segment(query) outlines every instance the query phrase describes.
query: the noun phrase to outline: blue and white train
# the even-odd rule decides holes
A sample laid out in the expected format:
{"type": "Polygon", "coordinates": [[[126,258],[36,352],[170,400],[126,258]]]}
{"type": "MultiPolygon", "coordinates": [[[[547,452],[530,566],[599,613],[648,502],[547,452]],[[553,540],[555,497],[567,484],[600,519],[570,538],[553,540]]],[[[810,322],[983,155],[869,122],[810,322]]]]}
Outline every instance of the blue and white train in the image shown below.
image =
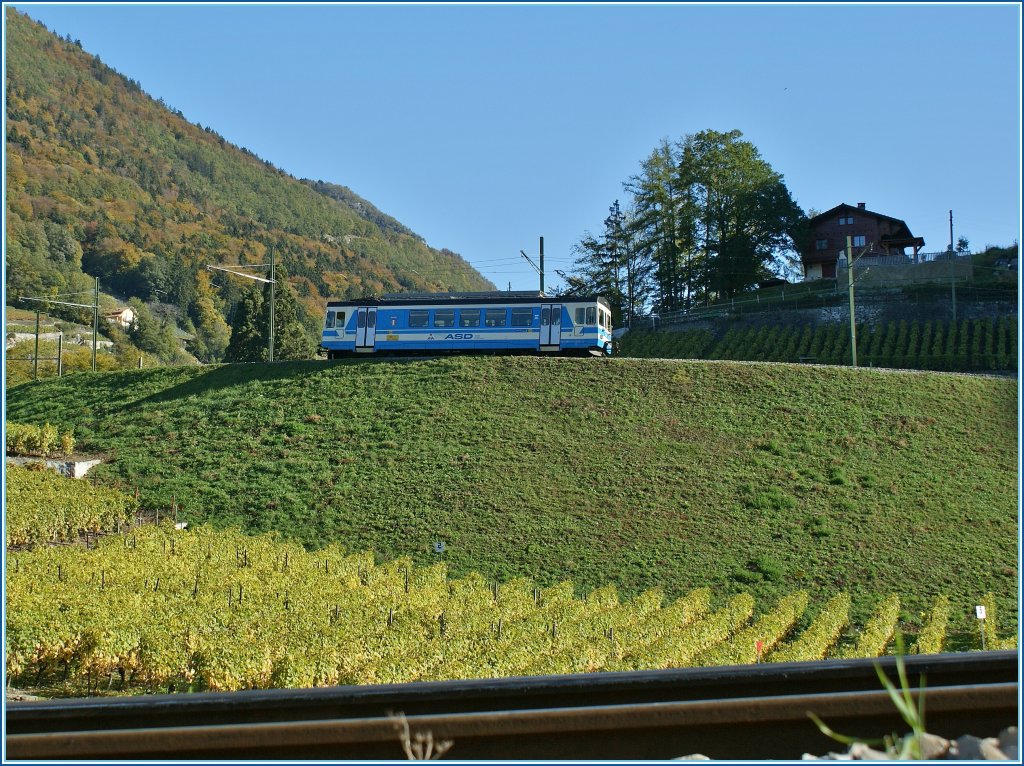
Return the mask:
{"type": "Polygon", "coordinates": [[[456,352],[533,353],[610,355],[612,351],[612,328],[610,304],[600,296],[554,298],[539,293],[509,292],[482,293],[434,293],[386,295],[380,298],[328,302],[320,345],[330,359],[354,354],[456,352]]]}

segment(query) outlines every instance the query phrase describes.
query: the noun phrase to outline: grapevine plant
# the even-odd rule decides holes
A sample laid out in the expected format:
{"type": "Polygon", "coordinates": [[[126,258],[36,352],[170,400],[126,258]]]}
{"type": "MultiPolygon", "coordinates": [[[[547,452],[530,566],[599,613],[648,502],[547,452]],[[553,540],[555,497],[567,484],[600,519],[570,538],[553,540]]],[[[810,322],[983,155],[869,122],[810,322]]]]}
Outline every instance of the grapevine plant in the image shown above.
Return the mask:
{"type": "MultiPolygon", "coordinates": [[[[844,637],[842,630],[849,620],[850,595],[840,592],[816,609],[804,590],[783,597],[757,617],[755,600],[747,593],[717,600],[707,588],[697,588],[667,605],[659,589],[623,601],[611,585],[578,598],[570,581],[543,589],[524,579],[490,583],[478,574],[451,580],[443,563],[417,567],[406,557],[379,564],[370,552],[349,553],[338,544],[313,552],[270,535],[252,537],[236,531],[149,525],[102,539],[94,548],[42,546],[10,553],[6,578],[7,614],[6,670],[16,685],[67,682],[74,692],[233,689],[378,683],[821,659],[828,656],[875,656],[886,651],[897,620],[898,597],[884,599],[863,631],[844,637]]],[[[943,601],[940,596],[921,639],[928,651],[941,650],[943,601]]]]}

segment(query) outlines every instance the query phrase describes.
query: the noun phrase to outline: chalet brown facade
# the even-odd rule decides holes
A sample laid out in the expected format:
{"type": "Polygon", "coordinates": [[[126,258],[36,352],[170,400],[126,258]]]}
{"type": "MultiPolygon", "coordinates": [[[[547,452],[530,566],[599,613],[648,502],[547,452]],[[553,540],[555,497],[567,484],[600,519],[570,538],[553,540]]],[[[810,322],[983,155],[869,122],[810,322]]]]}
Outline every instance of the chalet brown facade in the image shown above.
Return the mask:
{"type": "Polygon", "coordinates": [[[843,203],[809,220],[811,233],[806,250],[802,254],[805,281],[835,277],[838,259],[846,257],[847,237],[851,237],[854,255],[860,255],[866,246],[870,248],[865,256],[906,256],[909,262],[915,262],[918,254],[925,244],[922,237],[914,237],[903,220],[866,210],[865,202],[854,206],[843,203]],[[912,248],[914,255],[908,256],[905,248],[912,248]]]}

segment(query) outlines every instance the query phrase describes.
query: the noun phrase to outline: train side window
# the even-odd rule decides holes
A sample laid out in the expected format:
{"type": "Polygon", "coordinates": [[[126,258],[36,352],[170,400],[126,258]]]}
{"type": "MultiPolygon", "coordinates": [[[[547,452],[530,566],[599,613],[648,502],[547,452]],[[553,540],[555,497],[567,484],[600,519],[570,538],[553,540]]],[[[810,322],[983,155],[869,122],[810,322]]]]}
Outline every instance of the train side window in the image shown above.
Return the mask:
{"type": "Polygon", "coordinates": [[[542,308],[541,315],[541,326],[544,327],[548,326],[550,322],[550,308],[546,306],[542,308]]]}
{"type": "Polygon", "coordinates": [[[585,321],[585,308],[581,307],[575,308],[575,325],[583,325],[585,321]]]}
{"type": "Polygon", "coordinates": [[[560,325],[561,317],[561,308],[553,308],[551,312],[551,322],[552,326],[556,326],[560,325]]]}
{"type": "Polygon", "coordinates": [[[433,326],[443,328],[450,327],[454,327],[455,323],[455,313],[454,309],[439,309],[434,311],[434,319],[433,326]]]}
{"type": "Polygon", "coordinates": [[[335,311],[328,311],[326,316],[325,329],[333,329],[335,326],[335,311]]]}
{"type": "Polygon", "coordinates": [[[459,325],[462,327],[480,327],[480,310],[459,310],[459,325]]]}
{"type": "Polygon", "coordinates": [[[524,309],[512,309],[511,316],[511,325],[514,327],[528,327],[532,325],[533,315],[533,308],[526,308],[524,309]]]}
{"type": "Polygon", "coordinates": [[[340,328],[344,328],[345,324],[346,312],[340,311],[336,313],[336,327],[340,328]]]}
{"type": "Polygon", "coordinates": [[[487,327],[502,327],[506,326],[506,309],[487,309],[486,312],[485,323],[487,327]]]}
{"type": "Polygon", "coordinates": [[[596,307],[586,307],[586,325],[594,325],[596,322],[596,307]]]}
{"type": "Polygon", "coordinates": [[[375,328],[376,324],[376,310],[372,310],[367,313],[367,319],[366,323],[368,328],[375,328]]]}
{"type": "Polygon", "coordinates": [[[423,327],[427,327],[428,323],[429,313],[427,310],[411,310],[409,313],[409,327],[414,328],[423,327]]]}
{"type": "Polygon", "coordinates": [[[365,312],[358,312],[357,317],[357,328],[361,329],[365,327],[365,312]]]}

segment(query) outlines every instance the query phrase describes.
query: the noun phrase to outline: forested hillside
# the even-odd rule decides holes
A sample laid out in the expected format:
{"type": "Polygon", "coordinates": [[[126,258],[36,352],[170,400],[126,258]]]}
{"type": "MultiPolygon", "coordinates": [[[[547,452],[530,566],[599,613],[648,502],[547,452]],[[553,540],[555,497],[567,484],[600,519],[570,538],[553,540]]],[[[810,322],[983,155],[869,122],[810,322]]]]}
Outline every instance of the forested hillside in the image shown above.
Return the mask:
{"type": "Polygon", "coordinates": [[[345,187],[296,179],[245,149],[231,145],[211,127],[192,124],[178,111],[146,94],[139,83],[117,73],[69,39],[62,39],[13,9],[7,9],[7,291],[9,296],[66,293],[91,289],[96,276],[106,291],[172,306],[180,327],[195,337],[201,361],[220,359],[226,345],[223,321],[230,318],[245,286],[229,278],[205,279],[205,264],[257,264],[266,262],[271,250],[285,268],[299,305],[299,318],[310,331],[318,324],[323,299],[406,289],[494,289],[492,285],[454,252],[429,248],[419,236],[345,187]]]}

